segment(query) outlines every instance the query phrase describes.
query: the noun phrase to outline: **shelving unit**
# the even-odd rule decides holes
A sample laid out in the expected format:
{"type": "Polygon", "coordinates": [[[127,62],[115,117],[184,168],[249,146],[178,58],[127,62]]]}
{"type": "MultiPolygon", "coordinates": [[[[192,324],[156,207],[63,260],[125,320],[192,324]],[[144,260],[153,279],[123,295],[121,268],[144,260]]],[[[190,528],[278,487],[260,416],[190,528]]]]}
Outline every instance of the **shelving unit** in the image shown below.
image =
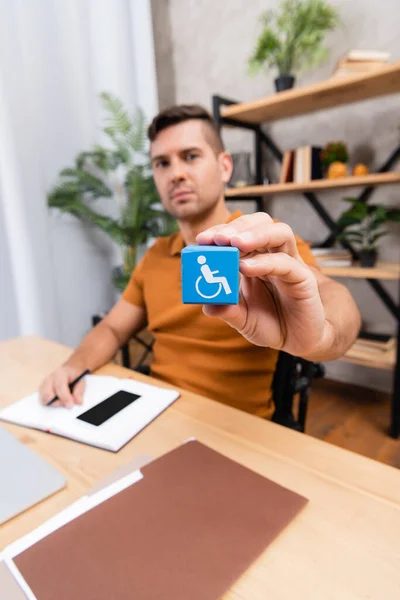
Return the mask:
{"type": "Polygon", "coordinates": [[[226,198],[239,198],[244,196],[248,198],[253,197],[304,192],[331,190],[353,187],[382,185],[387,184],[395,184],[400,183],[400,172],[395,172],[371,174],[363,176],[352,176],[339,179],[328,179],[314,180],[308,183],[303,184],[295,183],[259,185],[226,189],[226,198]]]}
{"type": "MultiPolygon", "coordinates": [[[[361,177],[349,177],[333,180],[315,180],[305,184],[292,183],[263,185],[263,147],[267,148],[281,164],[284,154],[263,129],[261,124],[392,94],[400,94],[400,61],[369,74],[339,79],[333,77],[326,81],[306,87],[289,90],[250,102],[241,103],[215,95],[213,99],[214,118],[219,126],[244,128],[254,132],[255,170],[256,185],[243,188],[231,188],[226,191],[226,199],[256,200],[257,210],[263,210],[263,196],[301,193],[332,233],[323,245],[328,248],[334,243],[339,232],[335,222],[317,197],[315,192],[363,186],[359,199],[366,203],[377,185],[400,184],[400,171],[392,171],[400,159],[400,144],[388,157],[377,172],[361,177]]],[[[346,354],[343,360],[368,367],[394,370],[394,379],[390,428],[390,435],[396,439],[400,434],[400,354],[399,349],[400,327],[400,307],[381,284],[380,280],[400,280],[400,263],[379,263],[374,269],[365,269],[356,265],[346,268],[322,268],[323,273],[332,277],[352,277],[365,279],[397,322],[396,345],[392,351],[385,353],[368,351],[368,355],[355,346],[346,354]]],[[[342,245],[350,251],[354,260],[358,260],[358,254],[351,245],[343,240],[342,245]]]]}
{"type": "Polygon", "coordinates": [[[310,86],[288,90],[272,96],[268,96],[255,101],[240,104],[236,103],[223,107],[220,113],[225,122],[230,119],[251,124],[257,124],[269,122],[329,108],[382,96],[398,93],[400,89],[400,60],[370,74],[338,79],[333,77],[327,80],[310,86]]]}

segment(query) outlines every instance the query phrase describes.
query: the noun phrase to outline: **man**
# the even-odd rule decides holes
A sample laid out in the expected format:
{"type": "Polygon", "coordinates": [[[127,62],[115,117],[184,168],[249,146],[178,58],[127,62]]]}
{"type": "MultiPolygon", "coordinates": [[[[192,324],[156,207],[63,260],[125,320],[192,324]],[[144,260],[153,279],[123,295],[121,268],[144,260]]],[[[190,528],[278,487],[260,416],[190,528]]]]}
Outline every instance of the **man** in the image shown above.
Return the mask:
{"type": "Polygon", "coordinates": [[[136,268],[122,297],[109,313],[85,338],[66,363],[45,379],[40,389],[41,400],[45,405],[56,393],[65,407],[82,403],[83,381],[71,393],[67,385],[85,369],[95,370],[113,357],[120,346],[146,325],[154,336],[153,376],[260,416],[269,417],[272,412],[270,387],[279,350],[311,360],[330,360],[340,357],[354,341],[360,325],[359,313],[348,289],[318,272],[308,245],[295,236],[288,225],[276,222],[267,214],[259,213],[243,216],[240,212],[230,213],[224,201],[224,187],[232,174],[232,159],[224,150],[219,132],[209,114],[201,106],[174,106],[156,116],[149,128],[150,148],[155,183],[165,209],[178,220],[179,232],[167,238],[159,238],[136,268]],[[205,305],[183,305],[181,299],[180,253],[184,246],[192,243],[236,246],[241,252],[240,300],[238,305],[225,306],[205,305]]]}

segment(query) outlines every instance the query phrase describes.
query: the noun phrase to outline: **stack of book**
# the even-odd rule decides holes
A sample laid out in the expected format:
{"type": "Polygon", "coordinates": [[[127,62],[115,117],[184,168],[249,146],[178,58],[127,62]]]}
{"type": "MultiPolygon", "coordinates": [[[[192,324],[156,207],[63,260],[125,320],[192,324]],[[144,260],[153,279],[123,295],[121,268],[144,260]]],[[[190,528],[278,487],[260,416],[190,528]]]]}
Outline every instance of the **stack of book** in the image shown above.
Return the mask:
{"type": "Polygon", "coordinates": [[[371,352],[386,353],[394,350],[396,346],[396,341],[395,337],[389,335],[369,333],[365,332],[361,332],[353,347],[355,346],[359,349],[366,352],[371,352]]]}
{"type": "Polygon", "coordinates": [[[295,183],[304,184],[316,179],[321,179],[323,176],[320,158],[322,147],[312,146],[303,146],[296,149],[286,151],[283,158],[280,179],[281,184],[294,182],[295,183]]]}
{"type": "Polygon", "coordinates": [[[315,258],[319,267],[348,267],[352,266],[353,262],[352,257],[350,252],[343,248],[312,248],[311,251],[315,258]]]}
{"type": "Polygon", "coordinates": [[[390,53],[382,51],[356,50],[351,50],[339,60],[332,77],[349,77],[371,73],[380,69],[386,65],[390,57],[390,53]]]}
{"type": "Polygon", "coordinates": [[[351,362],[370,365],[373,364],[382,368],[390,368],[394,366],[396,358],[396,350],[397,344],[395,338],[389,335],[386,336],[377,334],[366,334],[361,332],[359,337],[350,349],[346,353],[345,358],[351,362]]]}

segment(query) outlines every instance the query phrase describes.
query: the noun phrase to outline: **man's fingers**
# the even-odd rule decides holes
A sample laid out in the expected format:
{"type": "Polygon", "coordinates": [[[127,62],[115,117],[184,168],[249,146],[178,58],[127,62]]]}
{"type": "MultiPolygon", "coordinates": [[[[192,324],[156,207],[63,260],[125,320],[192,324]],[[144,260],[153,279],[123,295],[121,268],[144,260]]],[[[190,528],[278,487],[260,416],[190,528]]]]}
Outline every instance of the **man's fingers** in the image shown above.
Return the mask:
{"type": "Polygon", "coordinates": [[[55,387],[56,393],[62,405],[68,408],[72,408],[74,405],[74,399],[68,386],[68,381],[65,376],[56,380],[55,387]]]}
{"type": "Polygon", "coordinates": [[[82,378],[73,388],[73,392],[72,393],[74,400],[75,404],[79,405],[83,404],[83,398],[85,387],[85,382],[82,378]]]}
{"type": "Polygon", "coordinates": [[[55,391],[53,379],[49,376],[43,383],[39,390],[39,394],[40,402],[43,405],[47,405],[56,394],[55,391]]]}
{"type": "Polygon", "coordinates": [[[230,240],[231,245],[238,248],[243,254],[247,254],[255,252],[264,252],[268,251],[275,252],[282,252],[291,256],[299,260],[299,255],[295,238],[292,230],[289,225],[282,223],[259,223],[243,232],[233,235],[230,240]]]}
{"type": "Polygon", "coordinates": [[[250,277],[254,277],[267,278],[273,276],[278,278],[284,282],[292,285],[296,287],[296,296],[300,298],[315,294],[315,288],[318,289],[316,278],[309,268],[305,264],[286,254],[280,252],[278,253],[269,253],[259,254],[249,258],[245,258],[240,261],[240,270],[243,275],[250,277]]]}
{"type": "Polygon", "coordinates": [[[198,244],[207,245],[215,244],[220,245],[229,245],[232,237],[233,236],[246,231],[259,224],[265,225],[273,222],[272,218],[266,213],[257,213],[250,215],[244,215],[229,223],[212,227],[202,232],[196,237],[196,241],[198,244]]]}

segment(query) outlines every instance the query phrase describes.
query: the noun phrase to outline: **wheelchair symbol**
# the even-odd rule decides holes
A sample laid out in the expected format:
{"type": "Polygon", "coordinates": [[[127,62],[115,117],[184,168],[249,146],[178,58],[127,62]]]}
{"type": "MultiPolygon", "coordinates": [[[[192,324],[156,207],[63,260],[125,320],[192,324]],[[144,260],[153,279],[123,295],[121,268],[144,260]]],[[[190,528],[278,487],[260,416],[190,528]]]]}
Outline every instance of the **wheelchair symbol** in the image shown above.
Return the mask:
{"type": "Polygon", "coordinates": [[[218,296],[221,292],[223,287],[226,294],[228,295],[232,293],[226,277],[216,277],[214,276],[220,272],[217,270],[212,272],[210,268],[206,263],[206,258],[204,255],[200,255],[197,259],[197,261],[201,266],[200,270],[202,274],[197,278],[195,286],[196,292],[202,297],[206,299],[212,299],[218,296]],[[218,284],[218,288],[216,292],[210,295],[207,295],[200,291],[199,286],[200,282],[203,278],[207,284],[218,284]]]}
{"type": "Polygon", "coordinates": [[[220,294],[222,287],[222,283],[220,282],[216,285],[218,285],[218,291],[211,295],[206,295],[201,292],[199,288],[200,281],[204,278],[201,274],[196,281],[195,287],[198,294],[202,297],[206,299],[210,299],[214,298],[220,294]]]}

